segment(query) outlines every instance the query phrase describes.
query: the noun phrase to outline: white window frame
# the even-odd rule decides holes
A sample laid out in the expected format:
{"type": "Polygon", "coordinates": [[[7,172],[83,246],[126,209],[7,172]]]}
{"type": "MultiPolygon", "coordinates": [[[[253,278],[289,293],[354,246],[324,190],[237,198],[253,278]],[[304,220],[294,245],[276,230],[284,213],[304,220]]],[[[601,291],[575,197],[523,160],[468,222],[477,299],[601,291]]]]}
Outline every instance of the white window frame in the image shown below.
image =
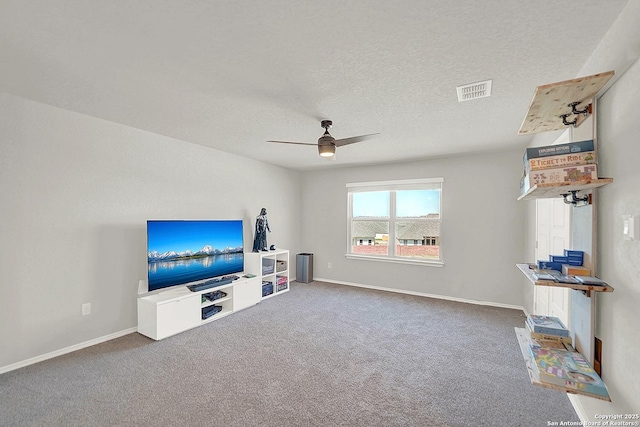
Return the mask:
{"type": "Polygon", "coordinates": [[[407,264],[415,264],[438,267],[444,266],[442,251],[442,240],[440,235],[439,240],[439,260],[411,258],[395,256],[395,236],[396,222],[395,211],[396,207],[395,192],[405,190],[440,190],[440,205],[439,220],[442,226],[443,215],[442,210],[443,184],[444,177],[432,178],[370,182],[348,183],[346,184],[348,200],[347,213],[347,221],[346,252],[345,257],[351,259],[363,259],[377,261],[407,264]],[[389,236],[389,255],[378,255],[356,254],[351,253],[351,245],[352,241],[351,234],[353,217],[352,212],[353,193],[360,192],[372,192],[375,191],[390,191],[389,236]]]}

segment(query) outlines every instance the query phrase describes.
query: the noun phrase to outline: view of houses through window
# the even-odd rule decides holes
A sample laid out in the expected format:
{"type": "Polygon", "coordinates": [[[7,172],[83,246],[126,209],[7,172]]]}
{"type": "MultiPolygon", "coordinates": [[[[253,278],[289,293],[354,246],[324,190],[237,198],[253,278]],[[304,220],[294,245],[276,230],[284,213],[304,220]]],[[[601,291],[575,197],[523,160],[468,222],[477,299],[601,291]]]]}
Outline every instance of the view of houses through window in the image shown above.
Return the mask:
{"type": "Polygon", "coordinates": [[[372,183],[348,184],[349,206],[349,230],[350,254],[375,257],[382,257],[441,261],[440,246],[440,235],[442,178],[434,179],[372,183]]]}

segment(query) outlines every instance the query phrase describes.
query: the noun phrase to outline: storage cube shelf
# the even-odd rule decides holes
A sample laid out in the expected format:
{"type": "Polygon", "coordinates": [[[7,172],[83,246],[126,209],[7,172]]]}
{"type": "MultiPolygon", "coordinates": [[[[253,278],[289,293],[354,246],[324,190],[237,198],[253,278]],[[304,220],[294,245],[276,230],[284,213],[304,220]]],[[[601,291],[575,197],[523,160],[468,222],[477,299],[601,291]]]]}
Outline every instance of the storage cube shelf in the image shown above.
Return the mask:
{"type": "Polygon", "coordinates": [[[273,297],[289,290],[289,251],[284,249],[276,249],[278,250],[269,251],[245,253],[245,270],[255,274],[260,274],[259,278],[262,284],[262,299],[273,297]]]}

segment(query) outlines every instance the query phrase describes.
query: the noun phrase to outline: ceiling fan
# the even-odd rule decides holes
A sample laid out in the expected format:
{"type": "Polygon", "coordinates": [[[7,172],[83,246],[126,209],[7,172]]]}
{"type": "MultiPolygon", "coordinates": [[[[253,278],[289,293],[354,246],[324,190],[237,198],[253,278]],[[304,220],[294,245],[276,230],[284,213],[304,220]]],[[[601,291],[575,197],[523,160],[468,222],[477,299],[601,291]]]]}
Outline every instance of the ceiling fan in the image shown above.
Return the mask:
{"type": "Polygon", "coordinates": [[[336,139],[332,136],[330,134],[328,130],[332,125],[332,120],[321,120],[321,127],[325,129],[324,134],[319,138],[317,143],[316,143],[281,141],[268,141],[266,142],[277,143],[318,146],[318,151],[320,156],[329,158],[334,156],[336,147],[340,147],[346,145],[363,141],[374,137],[380,133],[378,133],[358,136],[340,139],[336,139]]]}

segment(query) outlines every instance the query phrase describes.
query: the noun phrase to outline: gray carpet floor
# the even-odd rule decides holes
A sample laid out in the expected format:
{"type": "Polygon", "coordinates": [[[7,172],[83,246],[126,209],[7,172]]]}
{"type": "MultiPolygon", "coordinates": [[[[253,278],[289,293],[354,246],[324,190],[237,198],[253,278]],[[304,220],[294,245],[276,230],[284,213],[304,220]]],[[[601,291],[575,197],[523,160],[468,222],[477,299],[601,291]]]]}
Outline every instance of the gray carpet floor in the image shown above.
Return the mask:
{"type": "Polygon", "coordinates": [[[289,292],[203,326],[157,342],[136,333],[0,375],[0,425],[5,426],[312,426],[547,426],[549,421],[580,421],[565,394],[531,385],[513,329],[524,325],[524,315],[521,311],[481,306],[318,282],[300,284],[293,282],[289,292]]]}

